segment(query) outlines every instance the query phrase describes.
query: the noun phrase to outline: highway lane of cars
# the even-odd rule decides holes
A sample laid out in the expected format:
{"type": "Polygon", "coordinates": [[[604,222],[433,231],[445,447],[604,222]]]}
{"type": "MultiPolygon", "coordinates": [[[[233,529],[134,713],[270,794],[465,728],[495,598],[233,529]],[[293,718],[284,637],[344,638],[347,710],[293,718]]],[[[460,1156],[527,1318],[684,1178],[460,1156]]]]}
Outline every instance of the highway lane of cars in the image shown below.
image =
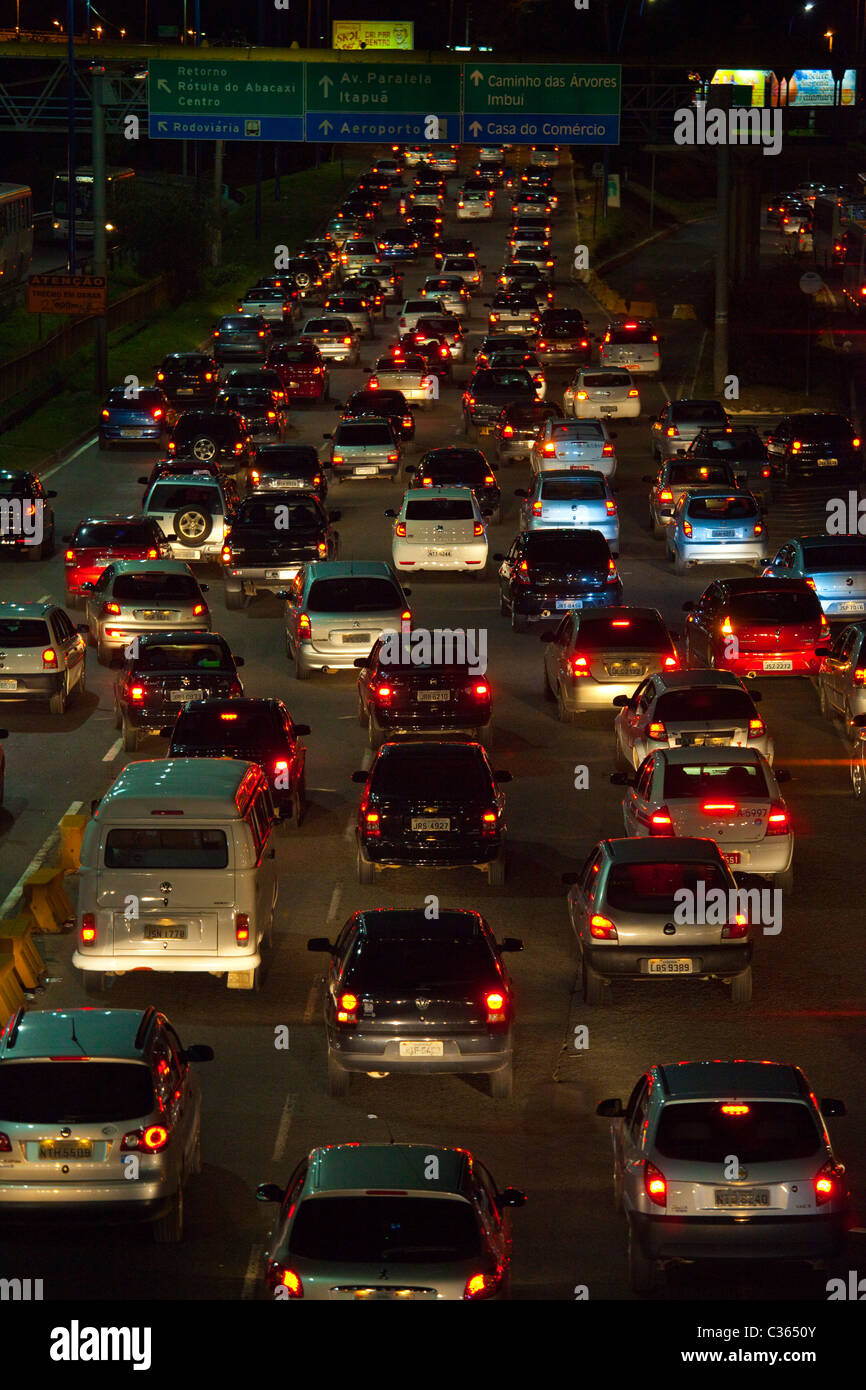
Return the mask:
{"type": "MultiPolygon", "coordinates": [[[[209,577],[214,625],[246,659],[246,693],[279,695],[314,730],[307,741],[310,813],[297,841],[280,849],[280,867],[293,889],[277,923],[279,947],[266,992],[252,1001],[225,995],[213,980],[160,978],[159,1001],[173,1019],[215,1047],[218,1060],[205,1077],[205,1176],[189,1188],[189,1244],[158,1260],[142,1246],[140,1269],[124,1273],[124,1297],[146,1287],[161,1294],[237,1292],[265,1228],[250,1199],[251,1184],[270,1175],[285,1183],[295,1159],[325,1137],[380,1139],[381,1127],[363,1117],[372,1107],[405,1138],[466,1145],[490,1165],[498,1180],[527,1188],[531,1204],[515,1217],[515,1295],[568,1297],[573,1283],[588,1283],[593,1297],[625,1295],[624,1232],[610,1208],[607,1127],[590,1112],[601,1095],[628,1094],[636,1075],[651,1063],[696,1056],[743,1055],[742,1011],[671,981],[625,991],[613,1010],[591,1016],[571,993],[575,973],[558,874],[578,868],[597,838],[619,833],[620,796],[610,788],[613,716],[592,728],[555,725],[541,702],[542,647],[530,636],[511,635],[497,612],[494,575],[483,583],[470,589],[449,579],[421,579],[411,601],[419,621],[487,626],[491,636],[490,675],[496,695],[496,762],[515,773],[507,799],[513,864],[506,889],[487,889],[476,873],[388,875],[388,903],[416,907],[432,892],[455,906],[476,906],[488,917],[498,938],[513,930],[527,941],[513,968],[518,1001],[516,1100],[521,1128],[473,1086],[454,1078],[362,1079],[354,1109],[324,1098],[325,1059],[306,938],[323,930],[334,936],[351,909],[370,905],[368,893],[354,881],[350,836],[358,804],[347,774],[362,763],[351,679],[323,677],[299,686],[281,651],[279,605],[264,597],[242,614],[223,613],[219,581],[209,577]],[[270,1024],[289,1023],[292,1045],[284,1057],[255,1036],[263,1013],[270,1024]],[[582,1054],[572,1046],[573,1023],[590,1022],[590,1047],[582,1054]],[[575,763],[589,771],[590,798],[575,785],[575,763]],[[205,1251],[228,1269],[202,1274],[200,1255],[205,1251]],[[622,1037],[621,1010],[629,1020],[630,1042],[622,1037]],[[563,809],[552,819],[551,796],[563,809]]],[[[815,696],[804,684],[773,687],[767,679],[761,711],[773,732],[780,763],[801,762],[789,801],[810,830],[797,841],[806,865],[779,939],[756,941],[755,1000],[748,1014],[749,1053],[800,1062],[817,1089],[850,1096],[856,1072],[857,1045],[831,961],[810,948],[809,920],[826,900],[834,903],[834,949],[849,953],[857,940],[854,913],[833,896],[836,870],[820,847],[842,841],[852,806],[841,768],[813,762],[840,758],[838,738],[816,715],[815,696]]],[[[107,785],[111,673],[92,664],[88,674],[101,702],[53,729],[41,714],[3,714],[13,731],[9,796],[23,728],[44,735],[46,746],[31,753],[45,821],[64,784],[84,801],[107,785]],[[53,766],[75,740],[75,772],[53,766]]],[[[617,441],[625,602],[652,601],[677,628],[681,601],[700,592],[693,578],[675,579],[666,571],[660,545],[642,530],[646,493],[639,476],[650,461],[645,422],[617,441]]],[[[63,531],[93,504],[137,506],[141,456],[119,452],[98,459],[92,452],[59,474],[57,510],[63,531]]],[[[380,508],[400,502],[401,486],[360,480],[341,489],[343,554],[388,558],[391,537],[380,508]]],[[[99,1259],[82,1259],[74,1244],[55,1254],[57,1278],[70,1291],[76,1259],[82,1286],[101,1294],[121,1262],[110,1241],[99,1241],[99,1259]]],[[[458,390],[418,419],[419,446],[460,442],[458,390]]],[[[486,265],[497,265],[504,228],[500,220],[478,227],[486,265]]],[[[292,438],[317,443],[324,413],[294,413],[292,438]]],[[[61,941],[54,949],[64,1000],[81,998],[61,941]]],[[[118,982],[110,1002],[129,1007],[146,1002],[134,976],[118,982]]],[[[3,570],[17,595],[31,597],[33,566],[3,570]]],[[[505,487],[506,516],[495,537],[507,543],[517,531],[517,508],[505,487]]],[[[853,1154],[863,1123],[853,1115],[837,1138],[844,1153],[853,1154]]],[[[365,380],[361,372],[333,369],[340,398],[365,380]]],[[[732,1293],[724,1277],[701,1273],[699,1286],[717,1298],[732,1293]]],[[[56,560],[40,566],[41,594],[62,574],[56,560]]],[[[772,1293],[806,1288],[800,1276],[779,1274],[772,1293]]],[[[528,483],[527,465],[507,466],[508,482],[528,483]]],[[[747,1271],[740,1287],[755,1289],[761,1280],[747,1271]]],[[[25,1252],[9,1247],[10,1274],[25,1252]]]]}

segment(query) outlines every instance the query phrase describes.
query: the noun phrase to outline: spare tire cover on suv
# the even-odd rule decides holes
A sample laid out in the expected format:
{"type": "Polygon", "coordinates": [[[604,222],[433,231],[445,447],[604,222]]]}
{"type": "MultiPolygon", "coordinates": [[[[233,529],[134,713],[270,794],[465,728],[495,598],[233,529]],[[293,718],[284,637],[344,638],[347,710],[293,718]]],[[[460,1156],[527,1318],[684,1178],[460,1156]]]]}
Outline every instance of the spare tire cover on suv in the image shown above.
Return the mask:
{"type": "Polygon", "coordinates": [[[172,529],[182,541],[190,545],[194,545],[207,540],[213,530],[214,518],[201,504],[191,503],[183,507],[175,514],[172,524],[172,529]]]}

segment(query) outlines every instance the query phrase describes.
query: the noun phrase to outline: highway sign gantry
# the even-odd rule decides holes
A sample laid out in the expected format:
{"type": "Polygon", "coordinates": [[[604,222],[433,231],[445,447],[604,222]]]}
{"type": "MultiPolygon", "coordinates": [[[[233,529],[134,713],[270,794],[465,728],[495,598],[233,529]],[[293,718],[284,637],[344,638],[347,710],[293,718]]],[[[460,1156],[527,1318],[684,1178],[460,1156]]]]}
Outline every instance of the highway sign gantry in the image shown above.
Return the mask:
{"type": "Polygon", "coordinates": [[[167,139],[281,140],[304,141],[304,64],[273,60],[242,63],[223,63],[196,58],[187,60],[150,60],[148,74],[149,137],[167,139]]]}
{"type": "Polygon", "coordinates": [[[458,141],[460,120],[460,66],[423,63],[362,63],[338,62],[306,63],[306,109],[305,129],[307,141],[377,142],[394,140],[405,143],[419,143],[429,139],[458,141]]]}
{"type": "Polygon", "coordinates": [[[464,64],[462,143],[483,143],[504,140],[527,143],[578,144],[619,144],[621,69],[618,65],[590,64],[479,64],[464,64]]]}

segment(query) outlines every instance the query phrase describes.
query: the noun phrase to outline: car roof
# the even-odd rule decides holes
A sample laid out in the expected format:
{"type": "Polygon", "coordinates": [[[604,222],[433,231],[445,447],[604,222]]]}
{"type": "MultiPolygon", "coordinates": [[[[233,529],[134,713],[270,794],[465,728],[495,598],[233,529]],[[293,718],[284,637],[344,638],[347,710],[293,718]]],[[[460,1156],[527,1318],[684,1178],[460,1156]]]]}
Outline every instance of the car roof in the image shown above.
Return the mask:
{"type": "Polygon", "coordinates": [[[455,927],[468,928],[471,932],[479,931],[484,919],[478,911],[469,909],[441,909],[436,919],[430,919],[427,914],[427,908],[380,908],[358,911],[356,918],[368,933],[373,934],[377,928],[386,928],[390,933],[404,928],[413,935],[419,935],[425,938],[440,936],[444,938],[453,932],[455,927]]]}
{"type": "Polygon", "coordinates": [[[661,756],[668,765],[674,766],[691,765],[697,762],[711,764],[733,764],[756,765],[762,762],[762,754],[754,748],[726,746],[722,747],[699,748],[689,747],[663,748],[656,751],[656,755],[661,756]]]}
{"type": "Polygon", "coordinates": [[[228,644],[225,638],[219,633],[200,630],[180,630],[142,633],[136,637],[139,650],[143,647],[175,644],[182,645],[191,641],[216,643],[228,650],[228,644]]]}
{"type": "MultiPolygon", "coordinates": [[[[596,620],[620,620],[624,618],[656,621],[666,628],[664,620],[658,610],[653,607],[624,605],[616,606],[605,606],[597,608],[587,608],[576,613],[578,617],[588,616],[596,620]]],[[[547,533],[544,531],[526,533],[530,535],[547,533]]],[[[572,534],[572,528],[563,528],[568,534],[572,534]]]]}
{"type": "Polygon", "coordinates": [[[700,687],[705,688],[713,688],[744,689],[742,682],[733,672],[718,670],[689,669],[662,673],[655,673],[650,677],[665,690],[687,689],[700,687]]]}
{"type": "Polygon", "coordinates": [[[656,838],[646,837],[610,838],[600,842],[607,850],[612,860],[619,863],[706,862],[710,860],[724,862],[715,840],[709,838],[670,836],[656,838]]]}
{"type": "Polygon", "coordinates": [[[309,577],[313,578],[382,577],[396,582],[393,571],[387,562],[370,560],[362,561],[327,560],[320,561],[309,561],[306,567],[309,577]]]}
{"type": "Polygon", "coordinates": [[[0,1057],[4,1061],[71,1056],[78,1050],[84,1058],[100,1057],[140,1059],[150,1029],[142,1029],[146,1018],[153,1017],[153,1010],[117,1009],[103,1009],[82,1007],[51,1010],[26,1010],[21,1013],[17,1029],[12,1025],[4,1029],[0,1044],[0,1057]]]}
{"type": "Polygon", "coordinates": [[[473,499],[475,490],[467,487],[452,485],[439,485],[429,488],[408,488],[404,495],[404,502],[417,499],[423,499],[432,497],[436,498],[460,500],[473,499]]]}
{"type": "Polygon", "coordinates": [[[235,712],[242,711],[252,712],[265,709],[269,711],[285,709],[284,702],[276,697],[269,696],[265,697],[233,697],[205,698],[187,703],[178,713],[186,718],[191,713],[202,713],[206,710],[226,710],[235,712]]]}
{"type": "Polygon", "coordinates": [[[111,566],[116,576],[121,574],[162,573],[192,575],[192,571],[186,562],[172,559],[158,559],[156,560],[124,560],[112,562],[111,566]]]}
{"type": "Polygon", "coordinates": [[[729,488],[715,488],[709,491],[695,483],[694,488],[702,488],[699,492],[687,488],[684,494],[687,506],[694,502],[700,503],[708,500],[723,499],[739,500],[751,498],[752,494],[742,489],[734,492],[729,488]]]}
{"type": "Polygon", "coordinates": [[[662,1064],[652,1068],[658,1075],[662,1089],[673,1100],[707,1098],[773,1098],[797,1100],[805,1099],[808,1092],[800,1069],[790,1064],[739,1059],[719,1060],[662,1064]]]}
{"type": "Polygon", "coordinates": [[[0,601],[0,619],[35,618],[42,618],[49,614],[56,606],[53,602],[33,601],[18,602],[10,601],[0,601]]]}
{"type": "Polygon", "coordinates": [[[415,1194],[434,1195],[444,1192],[464,1196],[472,1160],[465,1150],[426,1144],[369,1144],[347,1143],[324,1146],[312,1150],[304,1186],[304,1201],[312,1196],[338,1192],[354,1192],[411,1191],[415,1194]],[[435,1170],[438,1176],[429,1179],[424,1175],[433,1168],[428,1159],[432,1156],[439,1160],[435,1170]]]}
{"type": "Polygon", "coordinates": [[[259,780],[263,775],[257,764],[242,759],[216,758],[147,759],[127,764],[99,804],[94,817],[105,821],[140,820],[150,819],[155,805],[161,809],[174,800],[189,818],[224,818],[229,807],[235,806],[243,783],[251,773],[259,775],[249,780],[259,780]]]}

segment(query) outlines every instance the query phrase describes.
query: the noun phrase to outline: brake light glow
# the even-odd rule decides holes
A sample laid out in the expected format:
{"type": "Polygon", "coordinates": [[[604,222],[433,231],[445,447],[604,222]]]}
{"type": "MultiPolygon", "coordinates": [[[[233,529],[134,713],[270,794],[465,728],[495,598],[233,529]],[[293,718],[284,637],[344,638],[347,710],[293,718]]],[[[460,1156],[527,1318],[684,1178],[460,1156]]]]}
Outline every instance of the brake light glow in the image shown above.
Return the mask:
{"type": "Polygon", "coordinates": [[[839,1170],[832,1161],[827,1161],[819,1171],[814,1180],[814,1189],[816,1206],[824,1205],[836,1195],[839,1170]]]}
{"type": "Polygon", "coordinates": [[[573,678],[585,677],[589,675],[589,663],[586,656],[576,655],[571,658],[571,673],[573,678]]]}
{"type": "Polygon", "coordinates": [[[494,1014],[501,1013],[505,1007],[505,996],[498,991],[488,992],[485,996],[485,1003],[489,1013],[494,1014]]]}
{"type": "Polygon", "coordinates": [[[120,1152],[143,1151],[149,1153],[158,1153],[165,1149],[169,1141],[170,1134],[168,1129],[160,1125],[152,1125],[129,1132],[124,1135],[120,1146],[120,1152]]]}
{"type": "Polygon", "coordinates": [[[766,836],[787,834],[789,830],[789,818],[786,809],[780,805],[775,804],[771,806],[768,818],[766,836]]]}
{"type": "Polygon", "coordinates": [[[628,398],[635,399],[639,397],[639,391],[635,388],[633,388],[628,391],[628,398]]]}
{"type": "Polygon", "coordinates": [[[131,686],[128,691],[129,697],[132,701],[140,701],[144,699],[144,687],[140,686],[131,686]]]}
{"type": "Polygon", "coordinates": [[[307,638],[311,637],[311,625],[309,615],[305,613],[300,613],[298,621],[298,638],[307,638]]]}
{"type": "Polygon", "coordinates": [[[647,1197],[656,1205],[662,1207],[666,1206],[666,1200],[667,1184],[663,1174],[653,1164],[646,1162],[644,1172],[644,1186],[647,1197]]]}
{"type": "Polygon", "coordinates": [[[397,522],[395,526],[395,535],[399,537],[406,537],[407,532],[406,523],[404,522],[397,522]]]}
{"type": "Polygon", "coordinates": [[[670,670],[677,669],[678,665],[678,658],[675,656],[665,656],[663,664],[665,670],[670,670]]]}
{"type": "Polygon", "coordinates": [[[249,943],[250,936],[249,923],[249,916],[245,913],[237,913],[235,916],[235,929],[236,943],[239,945],[245,945],[249,943]]]}
{"type": "Polygon", "coordinates": [[[749,719],[748,736],[749,739],[756,739],[762,737],[766,730],[765,722],[759,717],[749,719]]]}
{"type": "Polygon", "coordinates": [[[468,1277],[463,1296],[464,1300],[479,1300],[491,1298],[496,1294],[502,1282],[503,1270],[502,1266],[498,1266],[493,1273],[479,1273],[468,1277]]]}
{"type": "Polygon", "coordinates": [[[483,523],[479,522],[474,522],[473,533],[476,537],[484,535],[484,528],[483,523]]]}
{"type": "Polygon", "coordinates": [[[647,731],[647,736],[654,740],[666,741],[668,736],[665,724],[661,721],[654,721],[649,724],[647,731]]]}
{"type": "Polygon", "coordinates": [[[618,940],[618,936],[616,928],[613,922],[605,916],[598,914],[593,914],[590,919],[590,933],[593,938],[607,940],[618,940]]]}
{"type": "Polygon", "coordinates": [[[619,578],[614,560],[610,557],[608,563],[608,573],[606,582],[610,584],[619,582],[619,578]]]}
{"type": "Polygon", "coordinates": [[[661,807],[659,811],[652,813],[650,817],[649,828],[649,832],[650,836],[664,836],[672,833],[672,819],[668,811],[667,807],[661,807]]]}
{"type": "Polygon", "coordinates": [[[83,913],[81,921],[81,941],[85,944],[95,944],[97,937],[97,932],[95,922],[95,914],[91,913],[83,913]]]}
{"type": "Polygon", "coordinates": [[[725,616],[721,626],[721,631],[723,635],[731,635],[733,631],[730,618],[725,616]]]}
{"type": "Polygon", "coordinates": [[[703,803],[701,809],[706,814],[715,814],[736,813],[738,808],[735,802],[716,802],[708,801],[703,803]]]}
{"type": "Polygon", "coordinates": [[[673,493],[668,489],[662,489],[658,495],[658,500],[661,502],[673,502],[673,493]]]}
{"type": "Polygon", "coordinates": [[[378,836],[381,834],[380,823],[380,816],[378,812],[366,812],[364,817],[366,833],[370,836],[378,836]]]}
{"type": "Polygon", "coordinates": [[[725,1103],[721,1107],[721,1113],[730,1116],[738,1116],[750,1114],[750,1106],[746,1104],[725,1103]]]}
{"type": "Polygon", "coordinates": [[[555,456],[556,452],[556,447],[555,442],[551,441],[544,444],[542,451],[545,456],[555,456]]]}
{"type": "Polygon", "coordinates": [[[602,455],[605,457],[612,457],[614,454],[614,447],[612,443],[605,443],[603,446],[602,455]]]}
{"type": "Polygon", "coordinates": [[[55,667],[57,664],[57,654],[53,648],[45,648],[42,653],[42,657],[43,667],[55,667]]]}

